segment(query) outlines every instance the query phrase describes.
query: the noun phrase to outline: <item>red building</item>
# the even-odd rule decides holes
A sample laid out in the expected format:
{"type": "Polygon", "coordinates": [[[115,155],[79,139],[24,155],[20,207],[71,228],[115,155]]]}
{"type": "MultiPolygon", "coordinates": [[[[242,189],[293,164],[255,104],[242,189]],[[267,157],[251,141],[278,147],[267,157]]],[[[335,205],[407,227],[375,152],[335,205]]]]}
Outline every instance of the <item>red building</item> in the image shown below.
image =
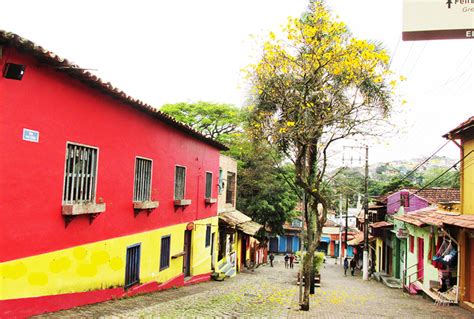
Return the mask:
{"type": "Polygon", "coordinates": [[[0,216],[0,317],[21,317],[129,295],[202,281],[210,278],[212,260],[216,261],[217,219],[217,193],[219,170],[219,153],[225,146],[200,134],[189,127],[129,96],[88,72],[33,43],[14,34],[0,31],[0,142],[2,153],[0,160],[0,201],[2,209],[0,216]]]}

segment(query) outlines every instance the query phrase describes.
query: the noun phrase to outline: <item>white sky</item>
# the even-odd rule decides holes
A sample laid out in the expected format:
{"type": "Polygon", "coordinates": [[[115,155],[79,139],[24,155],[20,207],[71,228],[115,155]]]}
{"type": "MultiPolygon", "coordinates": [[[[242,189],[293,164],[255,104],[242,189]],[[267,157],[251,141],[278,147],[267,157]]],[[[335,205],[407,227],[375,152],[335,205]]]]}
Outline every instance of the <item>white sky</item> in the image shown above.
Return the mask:
{"type": "MultiPolygon", "coordinates": [[[[157,107],[165,103],[202,100],[243,105],[246,99],[245,83],[240,70],[250,63],[257,50],[256,42],[249,35],[263,35],[285,23],[288,15],[299,16],[306,6],[307,0],[230,0],[134,1],[109,0],[55,1],[9,1],[3,0],[0,12],[0,28],[20,35],[86,68],[98,69],[97,74],[129,94],[157,107]]],[[[440,136],[474,114],[474,80],[473,76],[474,40],[458,40],[401,42],[402,22],[402,0],[327,0],[328,4],[349,27],[356,37],[379,41],[393,54],[392,70],[409,78],[399,87],[398,95],[409,102],[402,107],[397,101],[394,120],[401,133],[383,143],[370,145],[371,162],[427,156],[445,141],[440,136]]],[[[440,154],[458,158],[459,153],[455,146],[449,146],[440,154]]]]}

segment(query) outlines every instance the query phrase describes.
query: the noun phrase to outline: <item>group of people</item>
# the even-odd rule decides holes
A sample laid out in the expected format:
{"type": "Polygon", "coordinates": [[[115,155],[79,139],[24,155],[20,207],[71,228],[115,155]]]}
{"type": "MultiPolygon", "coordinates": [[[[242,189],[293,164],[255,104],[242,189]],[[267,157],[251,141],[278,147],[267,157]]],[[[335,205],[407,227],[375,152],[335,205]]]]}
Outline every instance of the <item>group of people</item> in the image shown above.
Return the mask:
{"type": "Polygon", "coordinates": [[[350,266],[351,275],[354,276],[355,272],[356,265],[356,261],[355,258],[353,258],[349,261],[348,257],[345,257],[343,265],[344,269],[344,275],[347,276],[347,271],[350,266]]]}
{"type": "MultiPolygon", "coordinates": [[[[284,255],[285,268],[291,268],[291,270],[294,266],[295,256],[293,253],[288,254],[288,253],[284,255]]],[[[271,253],[269,254],[270,266],[273,267],[274,255],[275,254],[271,253]]]]}

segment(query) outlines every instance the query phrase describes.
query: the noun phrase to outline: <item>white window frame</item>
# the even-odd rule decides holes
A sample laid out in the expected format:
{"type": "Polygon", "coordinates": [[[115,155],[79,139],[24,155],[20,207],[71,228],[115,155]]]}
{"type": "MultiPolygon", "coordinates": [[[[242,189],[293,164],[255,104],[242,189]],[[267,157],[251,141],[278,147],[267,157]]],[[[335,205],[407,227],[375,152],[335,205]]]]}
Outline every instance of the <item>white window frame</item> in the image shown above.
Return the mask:
{"type": "Polygon", "coordinates": [[[134,170],[133,185],[133,202],[141,202],[143,201],[135,200],[136,196],[135,182],[137,166],[137,159],[146,160],[151,162],[150,179],[149,191],[148,198],[146,201],[151,201],[151,197],[153,181],[153,159],[140,156],[135,156],[134,170]]]}
{"type": "Polygon", "coordinates": [[[98,147],[80,143],[70,141],[66,141],[65,153],[64,160],[63,183],[62,194],[62,204],[65,205],[83,203],[96,203],[96,196],[98,177],[99,159],[100,151],[98,147]],[[76,200],[72,201],[65,200],[66,184],[66,178],[68,163],[69,150],[68,145],[73,145],[75,146],[88,148],[96,150],[95,169],[95,177],[94,184],[90,186],[92,186],[92,195],[90,199],[86,201],[80,201],[76,200]]]}

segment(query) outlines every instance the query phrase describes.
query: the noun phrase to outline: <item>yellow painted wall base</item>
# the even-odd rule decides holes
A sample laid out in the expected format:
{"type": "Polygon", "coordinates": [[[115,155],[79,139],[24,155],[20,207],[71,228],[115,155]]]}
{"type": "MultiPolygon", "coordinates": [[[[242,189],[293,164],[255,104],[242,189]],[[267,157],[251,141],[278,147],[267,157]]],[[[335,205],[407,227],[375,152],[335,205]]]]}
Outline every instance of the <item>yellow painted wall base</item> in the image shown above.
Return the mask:
{"type": "MultiPolygon", "coordinates": [[[[162,283],[180,275],[183,270],[183,257],[171,258],[169,267],[160,271],[161,237],[171,235],[171,256],[176,255],[183,251],[186,224],[180,224],[155,230],[93,243],[21,259],[0,263],[0,300],[23,298],[80,292],[124,286],[125,281],[126,251],[128,246],[141,243],[140,272],[140,283],[155,281],[162,283]]],[[[211,245],[206,246],[206,227],[211,224],[211,232],[217,237],[218,221],[217,217],[194,221],[194,229],[192,233],[191,264],[191,275],[194,276],[211,272],[211,245]]]]}

